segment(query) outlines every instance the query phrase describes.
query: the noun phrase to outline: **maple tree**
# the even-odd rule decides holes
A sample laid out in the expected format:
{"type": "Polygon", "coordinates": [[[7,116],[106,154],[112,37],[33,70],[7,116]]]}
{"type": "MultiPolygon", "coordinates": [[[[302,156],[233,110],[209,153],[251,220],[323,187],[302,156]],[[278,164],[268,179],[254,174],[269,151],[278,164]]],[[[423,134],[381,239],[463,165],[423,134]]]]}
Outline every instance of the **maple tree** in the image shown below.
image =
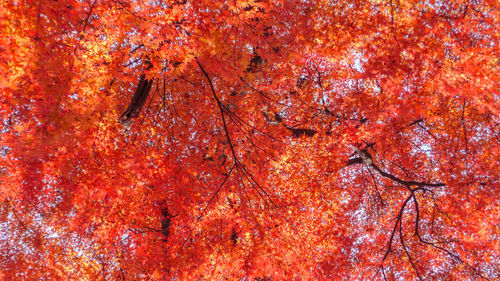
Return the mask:
{"type": "Polygon", "coordinates": [[[500,278],[498,147],[499,106],[498,97],[498,2],[490,0],[418,1],[391,0],[305,1],[293,0],[267,1],[160,0],[142,1],[11,0],[0,3],[0,140],[1,144],[0,165],[0,279],[5,280],[376,280],[491,280],[500,278]]]}

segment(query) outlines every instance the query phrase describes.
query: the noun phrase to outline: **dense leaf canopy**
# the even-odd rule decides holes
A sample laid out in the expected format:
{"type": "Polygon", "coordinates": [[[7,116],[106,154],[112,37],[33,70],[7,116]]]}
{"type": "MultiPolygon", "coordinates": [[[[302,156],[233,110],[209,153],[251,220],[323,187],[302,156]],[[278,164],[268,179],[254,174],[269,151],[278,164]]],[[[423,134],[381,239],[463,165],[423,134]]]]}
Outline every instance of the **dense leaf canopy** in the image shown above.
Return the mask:
{"type": "Polygon", "coordinates": [[[5,280],[490,280],[499,278],[500,254],[499,145],[498,0],[348,0],[344,1],[268,0],[225,1],[203,0],[4,0],[0,7],[0,279],[5,280]]]}

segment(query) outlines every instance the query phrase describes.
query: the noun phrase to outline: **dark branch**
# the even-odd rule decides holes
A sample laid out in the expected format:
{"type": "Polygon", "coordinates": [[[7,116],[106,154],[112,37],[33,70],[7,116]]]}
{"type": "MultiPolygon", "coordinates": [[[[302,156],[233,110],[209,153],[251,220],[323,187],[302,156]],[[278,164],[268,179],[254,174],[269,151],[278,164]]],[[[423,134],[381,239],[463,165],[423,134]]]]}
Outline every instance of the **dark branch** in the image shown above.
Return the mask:
{"type": "Polygon", "coordinates": [[[408,188],[412,192],[419,190],[424,190],[423,187],[439,187],[447,185],[443,183],[435,183],[421,182],[404,180],[386,172],[381,169],[375,164],[369,162],[373,162],[371,155],[368,154],[366,150],[359,150],[358,153],[361,157],[351,159],[350,158],[346,164],[348,166],[356,164],[367,164],[376,171],[383,177],[387,178],[404,186],[408,188]],[[412,189],[411,186],[419,187],[412,189]]]}
{"type": "Polygon", "coordinates": [[[394,237],[395,234],[400,221],[402,218],[403,213],[406,205],[408,203],[412,196],[410,194],[403,203],[400,209],[396,218],[396,222],[393,229],[388,243],[388,247],[382,260],[383,261],[385,260],[392,249],[392,244],[394,237]]]}
{"type": "Polygon", "coordinates": [[[372,163],[372,164],[369,165],[374,169],[382,176],[392,180],[405,186],[409,188],[409,187],[413,186],[424,187],[426,186],[431,187],[438,187],[445,186],[445,184],[443,183],[429,183],[425,182],[409,181],[400,179],[390,174],[383,171],[376,165],[372,163]]]}
{"type": "Polygon", "coordinates": [[[303,136],[311,137],[315,135],[317,132],[316,130],[303,128],[293,128],[288,126],[286,127],[292,134],[292,136],[297,138],[303,136]]]}
{"type": "Polygon", "coordinates": [[[233,160],[236,165],[238,162],[234,148],[230,137],[225,118],[224,111],[225,113],[224,107],[222,103],[217,96],[212,82],[209,75],[208,74],[204,69],[198,60],[199,59],[196,59],[196,63],[197,63],[200,69],[206,78],[209,84],[212,93],[217,103],[221,116],[225,133],[227,139],[233,156],[233,160]]]}
{"type": "MultiPolygon", "coordinates": [[[[140,112],[146,101],[149,95],[150,91],[152,87],[153,81],[152,79],[146,79],[146,75],[143,73],[140,77],[140,79],[134,95],[129,105],[123,114],[120,116],[119,121],[120,123],[125,124],[129,122],[130,120],[139,116],[140,112]]],[[[151,69],[152,64],[147,61],[145,70],[151,69]]]]}
{"type": "MultiPolygon", "coordinates": [[[[416,274],[419,279],[419,280],[423,280],[412,258],[404,242],[404,239],[402,231],[402,219],[400,219],[399,222],[399,230],[400,240],[403,248],[416,274]]],[[[412,195],[411,197],[413,197],[412,195]]]]}

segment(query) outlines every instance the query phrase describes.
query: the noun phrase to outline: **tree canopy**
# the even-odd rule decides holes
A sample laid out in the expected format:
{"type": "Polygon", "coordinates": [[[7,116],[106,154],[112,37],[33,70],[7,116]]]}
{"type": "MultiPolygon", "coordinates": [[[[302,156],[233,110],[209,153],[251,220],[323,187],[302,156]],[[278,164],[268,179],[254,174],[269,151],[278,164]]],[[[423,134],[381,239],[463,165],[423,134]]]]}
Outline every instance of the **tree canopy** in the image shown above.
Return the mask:
{"type": "Polygon", "coordinates": [[[348,0],[344,1],[268,0],[223,1],[205,0],[5,0],[0,5],[0,280],[492,280],[500,278],[499,120],[498,0],[348,0]]]}

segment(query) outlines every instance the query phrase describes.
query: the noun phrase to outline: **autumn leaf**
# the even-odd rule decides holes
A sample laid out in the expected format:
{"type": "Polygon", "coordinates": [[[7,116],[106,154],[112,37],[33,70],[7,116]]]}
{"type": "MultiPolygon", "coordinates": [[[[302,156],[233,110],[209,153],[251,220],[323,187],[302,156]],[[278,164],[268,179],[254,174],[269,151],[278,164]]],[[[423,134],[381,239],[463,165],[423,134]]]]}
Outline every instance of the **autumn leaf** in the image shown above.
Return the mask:
{"type": "Polygon", "coordinates": [[[492,1],[274,1],[260,0],[238,1],[187,0],[147,1],[42,0],[38,1],[2,1],[0,7],[0,280],[480,280],[499,280],[499,163],[498,132],[499,122],[497,37],[498,5],[492,1]]]}

